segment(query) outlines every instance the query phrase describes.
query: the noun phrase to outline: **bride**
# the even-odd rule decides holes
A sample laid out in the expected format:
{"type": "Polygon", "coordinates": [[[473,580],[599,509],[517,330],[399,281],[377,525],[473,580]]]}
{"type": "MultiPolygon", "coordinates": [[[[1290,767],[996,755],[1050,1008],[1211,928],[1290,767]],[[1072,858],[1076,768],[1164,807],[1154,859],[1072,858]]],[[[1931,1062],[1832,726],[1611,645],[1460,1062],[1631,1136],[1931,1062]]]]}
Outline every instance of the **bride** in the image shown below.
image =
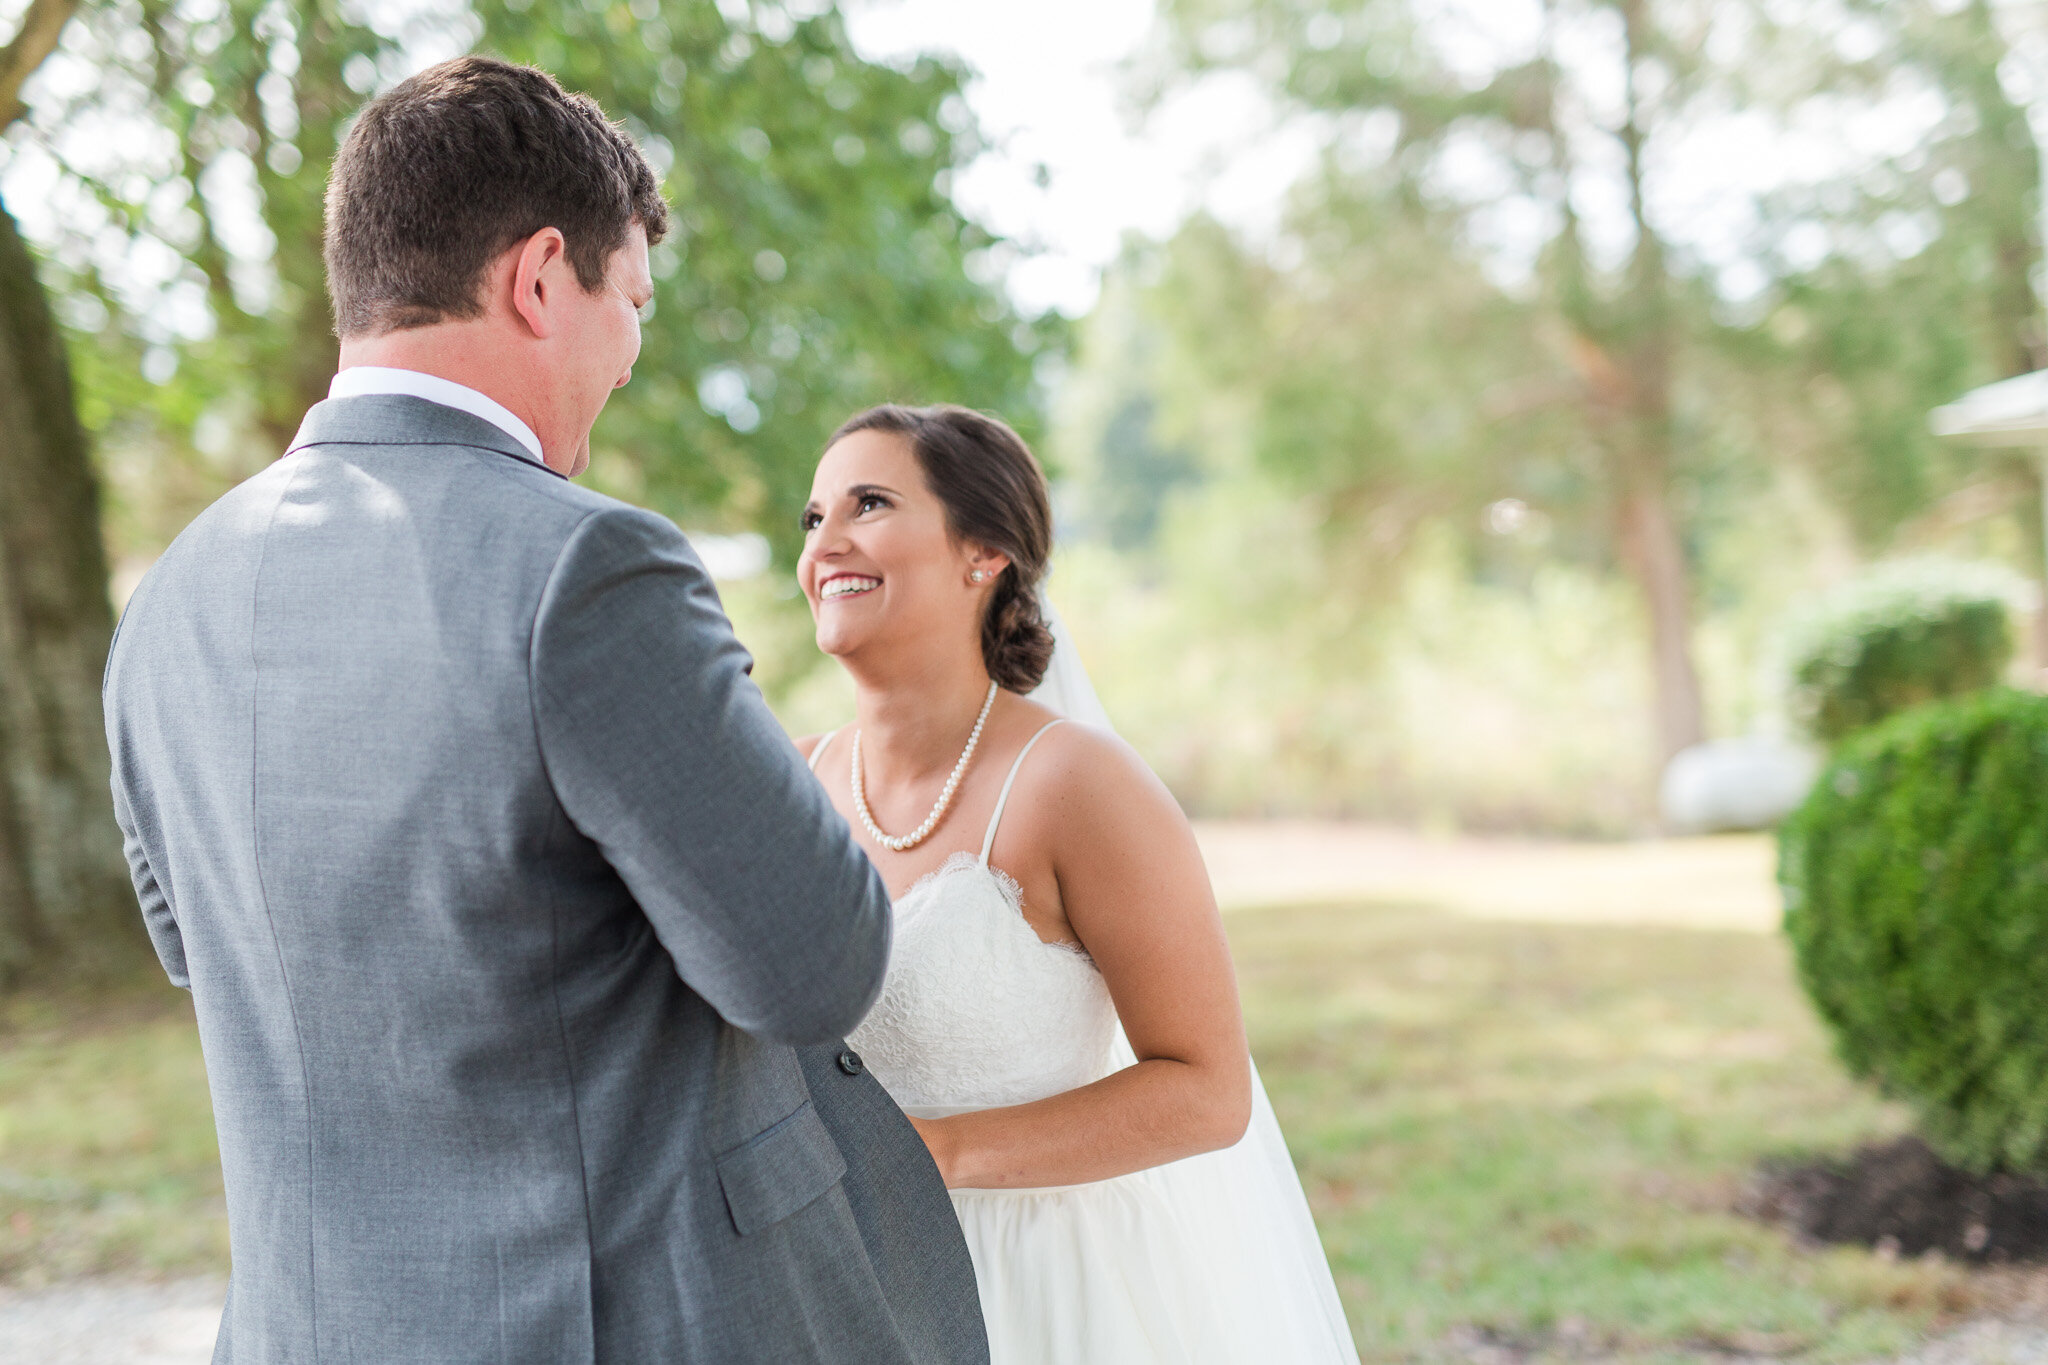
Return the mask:
{"type": "Polygon", "coordinates": [[[823,648],[856,682],[856,720],[846,729],[800,741],[812,768],[894,892],[893,957],[880,1000],[849,1042],[913,1120],[949,1187],[975,1266],[994,1365],[1186,1365],[1190,1362],[1353,1362],[1357,1359],[1302,1193],[1248,1055],[1229,952],[1198,848],[1175,801],[1140,759],[1110,732],[1070,648],[1057,647],[1036,591],[1049,557],[1053,522],[1043,473],[1021,439],[1000,421],[960,408],[881,406],[852,418],[834,435],[815,472],[798,572],[823,648]]]}

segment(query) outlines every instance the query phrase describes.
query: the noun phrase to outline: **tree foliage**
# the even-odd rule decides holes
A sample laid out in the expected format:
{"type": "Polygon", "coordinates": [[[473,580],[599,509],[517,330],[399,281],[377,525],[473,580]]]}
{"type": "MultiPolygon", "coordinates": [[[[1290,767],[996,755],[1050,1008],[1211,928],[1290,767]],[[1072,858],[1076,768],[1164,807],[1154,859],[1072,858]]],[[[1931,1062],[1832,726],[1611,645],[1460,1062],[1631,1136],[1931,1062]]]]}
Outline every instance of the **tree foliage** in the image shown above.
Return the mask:
{"type": "Polygon", "coordinates": [[[1688,330],[1679,271],[1664,223],[1649,208],[1646,184],[1667,129],[1686,121],[1713,86],[1713,67],[1701,55],[1727,26],[1706,9],[1646,0],[1604,0],[1547,6],[1540,32],[1477,72],[1434,32],[1430,14],[1404,0],[1358,0],[1333,8],[1280,0],[1181,0],[1167,8],[1178,61],[1191,69],[1230,67],[1261,76],[1277,97],[1346,121],[1374,118],[1384,128],[1379,173],[1414,210],[1442,218],[1468,239],[1510,203],[1536,228],[1541,247],[1529,263],[1532,300],[1548,327],[1535,329],[1520,388],[1569,413],[1578,444],[1603,462],[1597,485],[1614,552],[1643,593],[1655,690],[1655,732],[1665,757],[1703,737],[1705,722],[1692,641],[1693,574],[1673,498],[1686,451],[1680,385],[1688,330]],[[1622,204],[1628,242],[1603,261],[1581,223],[1583,197],[1604,188],[1622,204]],[[1461,161],[1486,165],[1490,187],[1481,204],[1460,193],[1449,170],[1461,161]]]}
{"type": "MultiPolygon", "coordinates": [[[[81,302],[72,314],[121,365],[145,361],[156,378],[144,430],[130,416],[118,439],[196,466],[192,501],[280,450],[333,371],[335,353],[319,255],[320,203],[327,166],[356,106],[434,54],[474,48],[541,65],[600,102],[651,150],[677,212],[675,234],[657,249],[658,297],[634,383],[614,397],[593,439],[597,484],[696,523],[764,529],[787,550],[818,443],[853,408],[884,399],[964,401],[1032,419],[1032,363],[1047,337],[1013,312],[982,267],[994,240],[954,210],[945,192],[952,169],[979,147],[954,66],[929,58],[900,69],[862,60],[830,7],[800,18],[780,5],[667,0],[588,4],[483,0],[468,9],[415,11],[401,28],[331,0],[107,0],[75,43],[72,57],[94,75],[38,106],[43,142],[86,212],[52,246],[81,302]],[[109,147],[89,130],[125,125],[131,146],[109,147]],[[133,266],[138,257],[176,262],[145,282],[133,266]]],[[[194,509],[157,488],[150,501],[177,504],[154,540],[194,509]]]]}
{"type": "Polygon", "coordinates": [[[546,67],[640,131],[666,161],[678,227],[658,251],[661,290],[635,383],[608,414],[598,442],[621,463],[598,473],[667,507],[720,510],[791,548],[821,440],[855,409],[884,399],[959,402],[1006,413],[1028,428],[1035,418],[1030,363],[1048,339],[1014,313],[998,289],[973,277],[995,239],[960,215],[945,195],[952,169],[980,150],[956,65],[926,56],[901,70],[860,60],[834,10],[800,20],[766,4],[737,26],[709,5],[563,6],[546,25],[511,7],[486,10],[482,46],[546,67]]]}
{"type": "Polygon", "coordinates": [[[1855,7],[1862,43],[1856,62],[1822,63],[1802,80],[1805,92],[1852,108],[1861,91],[1927,97],[1926,128],[1906,146],[1816,181],[1785,186],[1765,201],[1757,246],[1774,279],[1767,309],[1725,338],[1803,430],[1789,437],[1861,545],[1874,552],[1989,516],[2010,516],[2037,550],[2039,483],[2032,460],[2010,453],[1946,449],[1928,432],[1926,412],[1969,388],[2048,364],[2032,275],[2039,265],[2040,157],[2024,107],[2006,85],[2016,55],[1986,0],[1957,5],[1904,1],[1855,7]]]}
{"type": "Polygon", "coordinates": [[[1163,90],[1222,71],[1255,84],[1323,149],[1275,234],[1236,235],[1199,220],[1129,270],[1146,324],[1121,338],[1135,360],[1105,360],[1106,334],[1093,335],[1083,360],[1120,398],[1091,397],[1068,439],[1106,488],[1112,416],[1149,413],[1150,447],[1115,428],[1122,449],[1192,451],[1159,477],[1247,465],[1308,506],[1323,530],[1329,591],[1387,599],[1412,547],[1455,539],[1473,584],[1528,583],[1549,563],[1620,575],[1636,584],[1653,661],[1662,752],[1695,732],[1688,679],[1707,669],[1725,694],[1699,699],[1725,725],[1753,689],[1729,649],[1759,650],[1786,595],[1823,585],[1879,553],[1936,547],[2002,558],[2038,576],[2038,484],[2023,459],[1941,447],[1926,429],[1929,408],[2030,363],[2035,345],[2037,155],[2012,78],[2012,45],[1988,4],[1907,3],[1798,10],[1660,0],[1555,0],[1526,29],[1476,35],[1466,10],[1394,0],[1171,0],[1154,75],[1163,90]],[[1673,187],[1714,181],[1731,130],[1759,148],[1799,144],[1751,200],[1689,204],[1673,187]],[[1705,210],[1725,220],[1709,233],[1684,216],[1705,210]]]}

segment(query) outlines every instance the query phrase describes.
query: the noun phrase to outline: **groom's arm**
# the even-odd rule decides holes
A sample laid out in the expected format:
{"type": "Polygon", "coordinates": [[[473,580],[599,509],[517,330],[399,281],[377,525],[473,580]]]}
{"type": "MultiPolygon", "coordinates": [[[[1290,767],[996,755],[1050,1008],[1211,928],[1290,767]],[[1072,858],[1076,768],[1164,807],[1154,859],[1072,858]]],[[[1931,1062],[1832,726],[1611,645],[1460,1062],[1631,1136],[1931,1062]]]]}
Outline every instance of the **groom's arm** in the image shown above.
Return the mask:
{"type": "Polygon", "coordinates": [[[177,987],[190,989],[190,978],[182,936],[169,900],[148,860],[128,798],[117,775],[112,785],[112,796],[117,821],[123,837],[124,850],[148,935],[168,978],[177,987]]]}
{"type": "Polygon", "coordinates": [[[599,847],[636,897],[686,983],[736,1026],[783,1042],[824,1042],[853,1029],[877,996],[888,955],[890,917],[887,890],[792,747],[748,676],[751,660],[734,637],[708,577],[679,531],[656,515],[622,507],[594,513],[571,535],[556,564],[536,618],[530,657],[537,731],[551,782],[570,820],[599,847]]]}
{"type": "MultiPolygon", "coordinates": [[[[110,759],[110,789],[116,822],[122,836],[125,857],[148,935],[171,984],[189,991],[191,984],[185,948],[170,897],[149,861],[140,824],[128,789],[131,779],[124,709],[116,688],[117,676],[126,657],[122,645],[122,628],[126,623],[125,613],[110,642],[101,688],[102,715],[110,759]]],[[[152,802],[145,800],[142,808],[152,816],[151,834],[156,834],[152,802]]],[[[131,605],[144,596],[144,589],[139,587],[131,599],[131,605]]]]}

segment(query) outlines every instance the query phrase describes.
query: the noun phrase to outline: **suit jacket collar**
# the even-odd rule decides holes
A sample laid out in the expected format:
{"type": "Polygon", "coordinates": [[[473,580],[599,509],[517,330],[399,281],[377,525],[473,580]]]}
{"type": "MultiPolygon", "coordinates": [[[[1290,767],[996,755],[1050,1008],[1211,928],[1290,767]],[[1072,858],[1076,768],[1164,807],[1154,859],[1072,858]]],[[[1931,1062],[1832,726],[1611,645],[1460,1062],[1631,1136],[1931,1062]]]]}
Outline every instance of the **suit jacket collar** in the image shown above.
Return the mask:
{"type": "Polygon", "coordinates": [[[403,446],[461,446],[486,450],[509,457],[562,478],[566,477],[533,458],[532,453],[516,438],[492,422],[461,410],[410,395],[379,394],[326,399],[309,409],[285,454],[317,445],[336,444],[403,446]]]}

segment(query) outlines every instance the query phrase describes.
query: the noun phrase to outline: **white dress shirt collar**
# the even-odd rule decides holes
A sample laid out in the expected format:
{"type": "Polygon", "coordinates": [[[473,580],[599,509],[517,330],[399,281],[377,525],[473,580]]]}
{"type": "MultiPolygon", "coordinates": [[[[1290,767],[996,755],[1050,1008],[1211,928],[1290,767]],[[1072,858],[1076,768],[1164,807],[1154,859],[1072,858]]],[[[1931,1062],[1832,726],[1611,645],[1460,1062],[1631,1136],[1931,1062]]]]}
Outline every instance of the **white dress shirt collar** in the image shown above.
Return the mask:
{"type": "Polygon", "coordinates": [[[492,423],[517,440],[536,463],[545,463],[539,439],[530,427],[506,407],[475,389],[432,374],[396,368],[372,366],[353,366],[337,372],[330,385],[328,398],[395,394],[413,396],[470,413],[492,423]]]}

